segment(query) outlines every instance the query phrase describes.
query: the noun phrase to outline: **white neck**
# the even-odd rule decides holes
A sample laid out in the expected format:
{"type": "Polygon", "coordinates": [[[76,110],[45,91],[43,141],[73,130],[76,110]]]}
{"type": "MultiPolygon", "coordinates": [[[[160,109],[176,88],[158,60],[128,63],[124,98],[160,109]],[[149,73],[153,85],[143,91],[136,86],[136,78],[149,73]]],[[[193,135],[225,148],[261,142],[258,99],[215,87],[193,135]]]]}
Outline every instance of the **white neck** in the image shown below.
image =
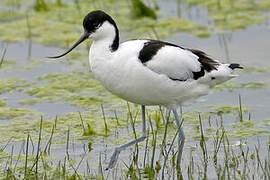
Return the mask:
{"type": "Polygon", "coordinates": [[[114,41],[117,34],[116,33],[115,27],[111,24],[109,22],[105,21],[102,25],[102,26],[97,29],[97,30],[89,37],[93,39],[93,42],[90,49],[89,57],[91,61],[100,60],[109,60],[113,52],[111,47],[114,41]]]}

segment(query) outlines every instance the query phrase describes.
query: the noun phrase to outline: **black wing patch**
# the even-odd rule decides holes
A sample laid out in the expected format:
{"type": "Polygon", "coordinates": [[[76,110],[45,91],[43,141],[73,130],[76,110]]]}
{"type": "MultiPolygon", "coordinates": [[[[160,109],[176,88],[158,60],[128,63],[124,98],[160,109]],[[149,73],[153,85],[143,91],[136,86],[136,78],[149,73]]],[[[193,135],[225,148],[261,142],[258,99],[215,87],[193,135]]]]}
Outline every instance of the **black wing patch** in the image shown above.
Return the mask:
{"type": "Polygon", "coordinates": [[[147,62],[152,59],[154,55],[156,55],[159,50],[163,47],[167,45],[170,46],[178,47],[183,49],[185,49],[180,46],[177,46],[177,45],[166,42],[155,40],[147,40],[149,41],[145,42],[143,47],[139,53],[139,58],[140,60],[143,64],[147,62]]]}
{"type": "Polygon", "coordinates": [[[144,64],[145,63],[152,59],[154,55],[156,55],[159,50],[163,47],[164,47],[164,44],[160,43],[152,43],[151,41],[147,41],[149,42],[144,43],[144,45],[140,52],[139,53],[139,57],[140,61],[144,64]]]}

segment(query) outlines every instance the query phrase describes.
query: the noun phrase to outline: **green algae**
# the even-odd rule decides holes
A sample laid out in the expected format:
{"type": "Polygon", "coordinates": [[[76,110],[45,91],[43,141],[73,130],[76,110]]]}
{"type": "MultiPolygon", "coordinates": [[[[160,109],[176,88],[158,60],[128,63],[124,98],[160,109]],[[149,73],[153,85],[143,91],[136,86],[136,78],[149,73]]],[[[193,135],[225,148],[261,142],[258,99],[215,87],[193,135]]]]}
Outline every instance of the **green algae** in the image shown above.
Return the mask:
{"type": "MultiPolygon", "coordinates": [[[[269,126],[264,124],[262,127],[261,123],[255,123],[251,121],[245,121],[243,122],[236,123],[232,123],[227,127],[225,127],[226,133],[229,138],[245,138],[257,136],[270,134],[270,131],[266,128],[269,126]]],[[[185,132],[189,132],[190,133],[186,133],[187,137],[197,140],[200,140],[201,138],[200,129],[199,125],[195,125],[187,130],[184,126],[185,132]]],[[[210,139],[214,136],[216,135],[217,130],[219,130],[219,128],[217,127],[205,127],[204,130],[204,137],[205,135],[206,139],[210,139]]]]}
{"type": "Polygon", "coordinates": [[[40,99],[28,99],[24,100],[20,100],[19,103],[19,104],[24,105],[33,105],[41,101],[40,99]]]}
{"type": "Polygon", "coordinates": [[[19,8],[21,5],[21,1],[16,0],[12,1],[14,0],[10,1],[12,0],[4,0],[0,2],[1,5],[9,7],[10,5],[10,7],[14,7],[19,8]]]}
{"type": "Polygon", "coordinates": [[[33,6],[36,11],[48,11],[48,7],[45,1],[43,0],[35,0],[35,2],[33,6]]]}
{"type": "Polygon", "coordinates": [[[211,34],[206,28],[202,28],[200,29],[199,27],[199,29],[192,32],[192,34],[201,38],[206,38],[211,36],[211,34]]]}
{"type": "Polygon", "coordinates": [[[264,74],[269,73],[269,70],[270,68],[263,68],[249,67],[245,66],[245,69],[244,67],[243,72],[250,73],[260,74],[264,74]]]}
{"type": "Polygon", "coordinates": [[[15,10],[11,11],[12,10],[7,10],[3,11],[0,11],[0,22],[9,22],[11,21],[25,18],[25,14],[24,12],[19,10],[15,10]]]}
{"type": "Polygon", "coordinates": [[[240,129],[233,131],[229,133],[230,135],[230,137],[235,138],[245,138],[254,136],[269,134],[269,131],[261,129],[255,128],[240,128],[240,129]]]}
{"type": "Polygon", "coordinates": [[[7,105],[5,101],[4,103],[1,99],[0,101],[0,108],[3,107],[5,107],[7,105]]]}
{"type": "MultiPolygon", "coordinates": [[[[115,132],[111,130],[122,128],[129,124],[127,116],[123,115],[119,116],[116,120],[115,115],[106,115],[106,124],[109,131],[106,131],[103,121],[102,113],[101,109],[95,106],[88,111],[82,112],[83,113],[73,112],[61,117],[57,117],[56,119],[43,120],[42,129],[42,139],[50,137],[52,128],[54,127],[53,144],[65,144],[66,142],[65,138],[68,129],[70,133],[70,137],[76,140],[76,141],[92,139],[98,139],[99,136],[104,136],[112,135],[115,132]]],[[[24,140],[25,136],[29,133],[31,134],[31,138],[34,142],[38,140],[38,132],[40,125],[40,118],[36,118],[31,121],[25,116],[22,118],[16,119],[5,124],[0,125],[0,134],[2,142],[7,142],[11,137],[15,141],[19,142],[24,140]]],[[[106,104],[105,114],[112,114],[116,111],[113,109],[112,111],[106,104]]],[[[131,113],[134,114],[138,112],[139,107],[133,106],[135,107],[131,109],[131,113]]],[[[118,109],[120,110],[117,114],[127,113],[126,109],[118,109]]],[[[112,142],[111,136],[108,136],[108,143],[114,142],[115,138],[112,142]]],[[[137,118],[135,122],[141,122],[141,118],[137,118]]],[[[119,141],[124,141],[124,138],[119,141]]]]}
{"type": "MultiPolygon", "coordinates": [[[[78,38],[79,34],[77,30],[75,25],[50,20],[45,16],[41,14],[37,14],[35,17],[29,16],[29,21],[31,32],[32,39],[36,42],[42,43],[46,45],[58,45],[61,47],[67,47],[78,38]],[[51,26],[47,26],[48,23],[51,26]],[[56,37],[55,34],[59,34],[56,37]]],[[[29,31],[26,25],[26,20],[20,20],[9,22],[11,23],[6,23],[0,26],[0,33],[2,41],[15,42],[20,42],[27,39],[29,31]]]]}
{"type": "MultiPolygon", "coordinates": [[[[30,137],[35,141],[39,140],[38,139],[38,136],[35,134],[38,134],[38,127],[34,126],[34,129],[31,125],[30,127],[31,122],[24,119],[19,119],[21,120],[14,120],[7,124],[2,124],[0,125],[0,129],[1,141],[4,142],[8,142],[8,141],[11,137],[13,141],[16,142],[22,142],[25,140],[25,136],[29,133],[34,134],[30,137]]],[[[44,130],[48,131],[47,130],[45,127],[44,130]]],[[[49,134],[47,137],[49,138],[49,134]]]]}
{"type": "MultiPolygon", "coordinates": [[[[10,156],[10,154],[6,152],[1,148],[3,147],[0,147],[0,165],[1,169],[4,165],[4,164],[6,161],[10,156]]],[[[1,174],[0,177],[1,179],[1,174]]]]}
{"type": "MultiPolygon", "coordinates": [[[[54,144],[66,144],[65,139],[62,138],[66,135],[68,128],[70,132],[70,136],[78,140],[82,140],[90,138],[93,138],[97,136],[106,136],[107,132],[105,132],[102,116],[95,117],[94,113],[98,110],[92,110],[81,113],[81,117],[78,112],[73,112],[61,117],[57,117],[57,119],[43,120],[42,128],[42,138],[49,138],[51,135],[51,130],[53,126],[55,126],[53,138],[54,138],[54,144]],[[87,126],[86,128],[82,128],[81,119],[82,118],[87,126]]],[[[7,124],[0,125],[0,134],[2,141],[6,142],[9,138],[13,138],[15,142],[16,141],[23,141],[27,133],[32,134],[31,138],[36,142],[38,138],[38,130],[40,125],[40,121],[37,117],[34,121],[30,121],[26,119],[21,118],[18,120],[14,120],[7,124]]],[[[114,128],[118,127],[115,117],[106,116],[106,121],[108,128],[114,128]]],[[[119,117],[118,121],[122,124],[127,121],[123,117],[119,117]]]]}
{"type": "Polygon", "coordinates": [[[242,88],[247,88],[254,89],[261,88],[266,86],[266,82],[262,82],[258,81],[260,82],[253,82],[243,83],[239,86],[242,88]]]}
{"type": "Polygon", "coordinates": [[[28,32],[27,31],[26,26],[26,22],[21,20],[22,21],[16,20],[18,21],[12,21],[14,22],[4,24],[0,26],[0,30],[1,40],[9,42],[21,42],[25,40],[28,32]]]}
{"type": "MultiPolygon", "coordinates": [[[[228,114],[232,114],[234,115],[239,114],[239,106],[218,106],[210,105],[207,107],[214,110],[210,112],[218,115],[228,114]]],[[[248,109],[244,107],[242,107],[242,112],[248,112],[248,109]]]]}
{"type": "Polygon", "coordinates": [[[65,100],[70,101],[70,104],[73,105],[83,107],[89,107],[93,105],[93,104],[97,105],[95,104],[102,104],[106,102],[107,101],[103,99],[98,97],[92,96],[94,97],[82,96],[78,95],[74,95],[69,97],[68,98],[66,97],[65,96],[65,100]]]}
{"type": "Polygon", "coordinates": [[[265,126],[270,126],[270,119],[265,119],[262,121],[262,125],[265,126]]]}
{"type": "Polygon", "coordinates": [[[6,93],[14,90],[20,90],[21,88],[29,86],[29,85],[26,81],[26,80],[18,78],[7,78],[3,79],[0,79],[0,94],[6,93]]]}
{"type": "Polygon", "coordinates": [[[154,10],[147,6],[140,0],[132,0],[132,14],[135,18],[148,17],[155,19],[157,19],[157,16],[154,10]]]}
{"type": "MultiPolygon", "coordinates": [[[[222,14],[221,16],[225,18],[224,19],[223,21],[216,21],[216,25],[215,28],[216,28],[220,31],[231,31],[239,29],[243,29],[251,25],[255,24],[259,24],[263,23],[266,18],[266,16],[259,16],[261,15],[257,12],[235,12],[234,14],[230,14],[226,15],[222,14]]],[[[216,14],[218,12],[214,12],[215,14],[215,17],[219,15],[216,14]]]]}
{"type": "Polygon", "coordinates": [[[270,132],[268,126],[269,128],[269,124],[265,123],[266,121],[264,120],[256,122],[256,123],[250,120],[246,120],[246,121],[234,123],[232,123],[229,125],[233,128],[231,130],[231,127],[228,131],[229,136],[233,138],[244,138],[256,136],[261,135],[269,134],[270,132]]]}
{"type": "Polygon", "coordinates": [[[25,66],[23,67],[27,70],[31,70],[35,68],[40,67],[43,63],[43,62],[39,60],[31,59],[29,63],[25,66]]]}
{"type": "Polygon", "coordinates": [[[70,61],[65,61],[63,62],[68,62],[68,63],[73,65],[74,62],[78,62],[78,58],[80,62],[82,59],[88,59],[85,57],[88,57],[88,49],[85,50],[87,51],[77,51],[76,49],[72,51],[66,56],[72,60],[70,61]]]}
{"type": "Polygon", "coordinates": [[[17,68],[16,65],[17,64],[16,60],[12,59],[4,59],[0,67],[1,67],[1,69],[0,73],[2,74],[8,72],[17,68]]]}
{"type": "Polygon", "coordinates": [[[239,128],[247,128],[254,127],[254,122],[250,121],[244,121],[242,122],[237,123],[233,123],[230,125],[234,128],[238,127],[239,128]]]}
{"type": "Polygon", "coordinates": [[[83,136],[89,136],[96,135],[96,133],[92,127],[91,127],[89,123],[87,123],[87,129],[83,132],[83,136]]]}
{"type": "Polygon", "coordinates": [[[24,104],[28,104],[35,103],[41,101],[48,101],[52,102],[59,101],[63,101],[71,105],[87,108],[95,106],[106,103],[111,104],[119,104],[119,99],[107,92],[98,81],[94,79],[91,72],[73,72],[68,74],[48,74],[44,76],[38,78],[39,83],[36,83],[28,88],[24,88],[23,92],[34,97],[36,97],[29,100],[24,100],[19,103],[24,104]]]}
{"type": "Polygon", "coordinates": [[[184,112],[183,117],[185,121],[185,124],[198,124],[199,122],[199,115],[202,119],[202,121],[207,120],[208,120],[211,115],[210,113],[206,112],[198,111],[196,110],[191,112],[185,113],[184,112]]]}
{"type": "Polygon", "coordinates": [[[4,107],[0,107],[0,120],[7,120],[16,118],[20,117],[21,118],[30,119],[28,118],[33,119],[33,118],[38,116],[41,114],[30,109],[22,108],[16,108],[4,107]]]}
{"type": "Polygon", "coordinates": [[[236,84],[230,83],[225,83],[217,85],[214,88],[214,90],[225,91],[223,90],[229,91],[233,91],[235,89],[241,89],[239,88],[248,89],[257,89],[262,88],[267,86],[267,82],[259,81],[255,82],[253,82],[241,83],[236,84]]]}
{"type": "Polygon", "coordinates": [[[217,85],[212,89],[222,91],[226,90],[229,91],[233,91],[233,90],[238,88],[239,86],[236,84],[228,83],[225,83],[217,85]]]}
{"type": "Polygon", "coordinates": [[[208,37],[210,34],[205,27],[197,25],[196,23],[188,21],[188,20],[180,18],[169,18],[157,23],[157,30],[159,33],[160,37],[166,37],[170,34],[178,32],[190,32],[195,35],[197,35],[203,37],[208,37]]]}
{"type": "MultiPolygon", "coordinates": [[[[193,139],[198,139],[199,141],[201,135],[200,132],[199,119],[198,115],[200,114],[202,122],[203,121],[204,122],[208,121],[209,124],[211,119],[213,119],[214,115],[218,115],[218,116],[222,115],[223,117],[226,116],[230,115],[235,116],[239,114],[239,107],[237,106],[207,106],[210,108],[208,112],[204,112],[194,111],[183,115],[185,125],[184,128],[185,132],[190,132],[186,134],[187,136],[193,139]]],[[[264,120],[255,123],[251,121],[246,121],[234,123],[230,123],[228,127],[225,127],[227,134],[230,138],[249,137],[256,136],[264,134],[269,134],[270,132],[268,129],[267,131],[269,124],[269,120],[264,120]]],[[[218,127],[214,127],[210,125],[210,127],[205,127],[205,134],[206,138],[210,138],[215,134],[218,129],[218,127]]],[[[242,111],[244,112],[248,112],[247,108],[242,107],[242,111]]]]}
{"type": "Polygon", "coordinates": [[[256,5],[258,9],[264,10],[267,11],[270,7],[270,2],[267,0],[262,0],[259,2],[255,2],[256,5]]]}

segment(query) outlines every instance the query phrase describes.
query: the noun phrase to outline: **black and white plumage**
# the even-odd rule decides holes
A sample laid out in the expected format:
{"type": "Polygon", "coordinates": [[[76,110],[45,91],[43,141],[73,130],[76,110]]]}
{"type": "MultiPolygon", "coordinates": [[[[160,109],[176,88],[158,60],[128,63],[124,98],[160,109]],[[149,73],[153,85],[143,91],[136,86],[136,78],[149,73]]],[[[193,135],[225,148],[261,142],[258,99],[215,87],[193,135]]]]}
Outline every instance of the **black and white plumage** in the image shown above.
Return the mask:
{"type": "MultiPolygon", "coordinates": [[[[163,64],[165,63],[169,66],[167,72],[164,72],[164,74],[167,74],[170,79],[175,80],[181,81],[185,81],[191,78],[195,80],[205,75],[205,71],[210,72],[211,70],[215,70],[219,63],[210,58],[203,52],[198,50],[190,49],[186,49],[180,46],[166,42],[154,40],[149,40],[144,43],[144,47],[141,50],[139,54],[139,58],[143,64],[147,65],[151,68],[154,64],[158,63],[159,59],[161,59],[164,61],[163,64]],[[181,66],[176,67],[176,72],[167,73],[172,70],[172,66],[179,65],[181,66]],[[196,59],[195,64],[191,64],[194,59],[196,59]],[[186,68],[191,67],[183,71],[183,70],[186,66],[186,68]],[[175,53],[170,53],[169,51],[173,51],[175,53]],[[172,55],[171,57],[167,57],[167,55],[172,55]],[[155,59],[154,56],[159,56],[155,59]],[[162,59],[160,56],[164,56],[162,59]],[[174,62],[176,59],[177,63],[174,62]],[[198,67],[199,64],[199,69],[198,67]]],[[[155,72],[155,69],[161,69],[161,73],[163,73],[165,65],[161,66],[158,65],[158,67],[151,69],[155,72]]]]}
{"type": "Polygon", "coordinates": [[[145,105],[162,105],[167,107],[173,111],[175,117],[176,123],[179,128],[179,163],[181,159],[184,143],[184,134],[180,124],[180,120],[177,113],[176,108],[186,102],[197,98],[208,93],[211,87],[226,81],[234,77],[233,70],[237,68],[243,68],[238,64],[223,64],[211,58],[206,54],[199,50],[190,49],[166,42],[145,39],[131,40],[119,44],[119,32],[115,22],[109,15],[99,10],[91,12],[85,16],[83,23],[84,33],[81,37],[71,48],[61,55],[50,58],[59,58],[65,55],[86,39],[91,38],[93,41],[89,53],[89,61],[94,75],[107,90],[125,100],[142,105],[142,111],[143,133],[141,137],[135,140],[116,148],[109,164],[108,168],[112,168],[116,163],[119,153],[127,147],[133,144],[144,140],[146,136],[145,117],[145,105]]]}

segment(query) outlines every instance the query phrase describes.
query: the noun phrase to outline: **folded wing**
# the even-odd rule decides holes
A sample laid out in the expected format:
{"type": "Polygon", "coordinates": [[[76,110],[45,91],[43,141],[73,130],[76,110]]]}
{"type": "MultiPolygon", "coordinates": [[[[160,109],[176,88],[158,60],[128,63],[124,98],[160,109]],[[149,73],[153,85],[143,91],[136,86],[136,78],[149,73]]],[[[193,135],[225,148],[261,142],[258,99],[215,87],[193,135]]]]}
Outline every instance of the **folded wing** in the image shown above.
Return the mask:
{"type": "Polygon", "coordinates": [[[205,71],[210,71],[216,69],[220,62],[215,61],[210,58],[204,53],[198,50],[188,49],[172,44],[160,41],[156,41],[150,40],[152,41],[147,41],[144,45],[143,49],[140,51],[139,58],[143,64],[153,71],[160,74],[164,74],[168,76],[171,80],[185,81],[189,79],[193,79],[195,80],[205,75],[205,71]]]}

